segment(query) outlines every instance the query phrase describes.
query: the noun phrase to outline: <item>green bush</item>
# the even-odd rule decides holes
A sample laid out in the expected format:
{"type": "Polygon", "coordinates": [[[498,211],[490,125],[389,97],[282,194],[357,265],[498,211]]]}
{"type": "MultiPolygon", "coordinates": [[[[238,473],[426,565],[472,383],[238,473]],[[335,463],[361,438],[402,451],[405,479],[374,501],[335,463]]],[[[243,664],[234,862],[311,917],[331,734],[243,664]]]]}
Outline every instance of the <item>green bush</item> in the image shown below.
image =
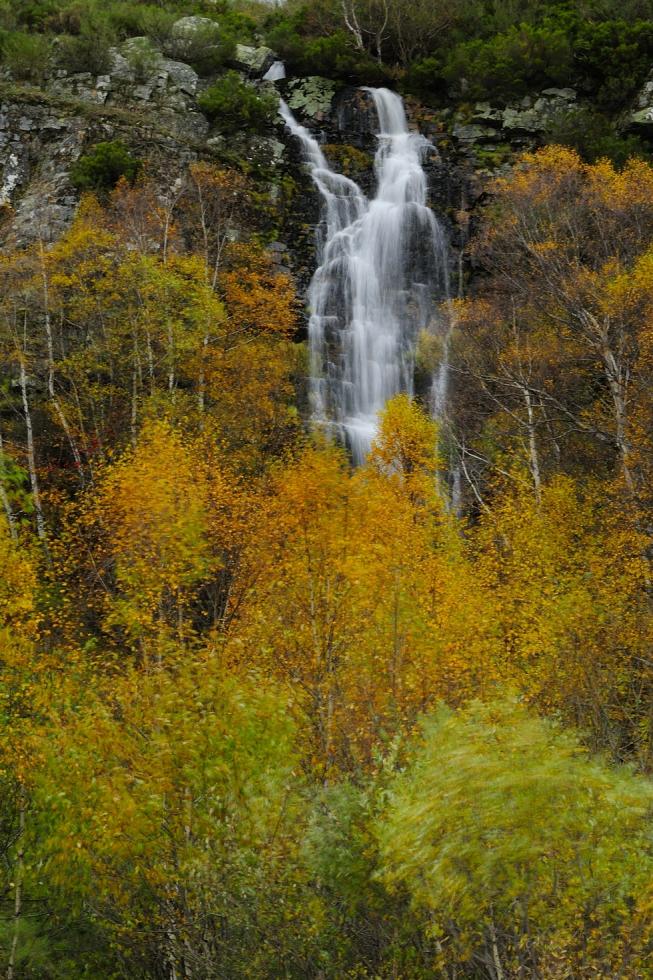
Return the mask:
{"type": "Polygon", "coordinates": [[[122,49],[122,53],[133,71],[137,81],[142,82],[150,78],[157,68],[161,60],[161,55],[148,38],[136,37],[126,42],[122,49]]]}
{"type": "Polygon", "coordinates": [[[98,143],[89,153],[82,156],[71,170],[71,181],[76,188],[83,191],[87,190],[104,191],[112,189],[123,176],[132,184],[141,169],[141,161],[133,157],[125,145],[120,140],[98,143]]]}
{"type": "Polygon", "coordinates": [[[0,0],[0,46],[2,43],[2,39],[1,35],[7,32],[14,30],[16,26],[16,18],[9,2],[9,0],[0,0]]]}
{"type": "Polygon", "coordinates": [[[37,81],[42,77],[47,67],[50,50],[50,41],[42,35],[17,32],[6,36],[2,44],[2,62],[15,79],[37,81]]]}
{"type": "Polygon", "coordinates": [[[107,72],[111,65],[111,54],[110,50],[116,40],[115,32],[111,28],[107,20],[95,15],[89,15],[82,24],[78,35],[60,37],[57,55],[57,61],[60,67],[71,73],[89,72],[95,76],[107,72]]]}
{"type": "Polygon", "coordinates": [[[575,67],[580,86],[595,98],[601,106],[607,109],[618,109],[629,100],[643,83],[650,72],[653,59],[653,22],[648,21],[629,24],[624,21],[610,21],[602,23],[583,22],[579,27],[574,44],[575,67]]]}
{"type": "Polygon", "coordinates": [[[13,0],[12,5],[19,25],[30,30],[42,30],[54,16],[58,15],[61,5],[60,0],[13,0]]]}
{"type": "Polygon", "coordinates": [[[139,9],[139,15],[138,28],[132,33],[146,35],[157,47],[162,48],[169,42],[173,24],[177,18],[175,14],[157,7],[146,5],[139,9]]]}
{"type": "Polygon", "coordinates": [[[234,36],[220,25],[215,23],[211,26],[207,25],[185,35],[173,34],[165,44],[165,50],[168,55],[189,65],[195,69],[199,75],[205,77],[219,72],[234,55],[236,43],[234,36]]]}
{"type": "Polygon", "coordinates": [[[429,57],[415,62],[410,66],[402,83],[402,90],[408,94],[412,94],[426,101],[432,98],[445,95],[446,83],[443,77],[443,67],[441,59],[436,57],[429,57]]]}
{"type": "Polygon", "coordinates": [[[545,968],[548,953],[552,964],[562,950],[572,958],[577,950],[586,976],[616,976],[628,953],[634,957],[628,975],[640,976],[635,960],[645,943],[631,927],[634,905],[653,876],[653,842],[650,831],[653,808],[653,783],[588,756],[575,735],[531,714],[523,706],[508,701],[487,705],[475,703],[457,715],[445,709],[428,719],[409,765],[389,786],[387,809],[375,820],[381,855],[381,879],[387,887],[406,891],[427,932],[443,944],[449,963],[458,954],[461,976],[499,975],[473,971],[472,963],[502,961],[505,976],[559,976],[545,968]],[[520,965],[537,964],[546,969],[522,972],[520,965]]]}
{"type": "Polygon", "coordinates": [[[650,152],[641,140],[636,136],[622,136],[617,133],[613,123],[605,116],[599,112],[590,108],[576,108],[558,113],[552,119],[545,134],[546,143],[566,146],[575,149],[586,162],[593,163],[602,158],[609,158],[618,168],[623,166],[629,158],[636,156],[643,158],[650,158],[650,152]]]}
{"type": "Polygon", "coordinates": [[[476,99],[486,98],[507,101],[550,86],[569,84],[573,79],[573,48],[568,32],[561,28],[541,27],[535,28],[527,24],[522,24],[487,41],[476,40],[459,45],[451,54],[443,70],[443,75],[457,94],[476,99]]]}
{"type": "Polygon", "coordinates": [[[274,95],[260,92],[253,86],[243,81],[237,71],[229,71],[202,94],[198,100],[200,107],[210,120],[216,122],[221,132],[235,135],[242,132],[257,131],[273,122],[278,109],[278,102],[274,95]]]}
{"type": "MultiPolygon", "coordinates": [[[[358,83],[373,85],[388,82],[388,70],[367,54],[356,48],[351,34],[338,27],[329,27],[315,16],[315,12],[310,7],[303,7],[291,15],[287,15],[283,12],[271,16],[267,23],[266,43],[277,52],[286,63],[290,74],[301,75],[316,75],[358,83]]],[[[334,18],[334,24],[340,25],[341,21],[334,18]]]]}
{"type": "Polygon", "coordinates": [[[108,10],[108,20],[112,27],[120,38],[126,38],[146,35],[159,47],[168,41],[173,23],[178,19],[178,14],[174,12],[152,4],[140,4],[136,5],[128,0],[122,0],[122,2],[112,3],[108,10]]]}

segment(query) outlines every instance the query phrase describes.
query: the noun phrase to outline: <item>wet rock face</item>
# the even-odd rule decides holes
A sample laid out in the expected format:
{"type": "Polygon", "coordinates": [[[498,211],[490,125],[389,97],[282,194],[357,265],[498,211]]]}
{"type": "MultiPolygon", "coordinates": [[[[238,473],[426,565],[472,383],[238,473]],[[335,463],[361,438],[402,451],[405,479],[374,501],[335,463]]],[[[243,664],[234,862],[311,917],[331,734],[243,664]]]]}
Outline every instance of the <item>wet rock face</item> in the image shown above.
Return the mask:
{"type": "Polygon", "coordinates": [[[39,237],[49,241],[59,236],[73,217],[77,201],[75,193],[68,180],[68,170],[72,162],[79,157],[84,140],[84,120],[75,117],[65,118],[46,105],[22,105],[5,101],[0,106],[0,204],[7,206],[14,204],[10,233],[14,243],[21,244],[39,237]],[[26,193],[19,195],[24,188],[26,193]]]}
{"type": "MultiPolygon", "coordinates": [[[[210,31],[219,40],[220,26],[208,18],[190,17],[177,21],[172,44],[165,55],[154,50],[146,38],[132,38],[113,51],[110,70],[102,75],[54,73],[44,93],[13,91],[0,106],[0,205],[12,206],[11,222],[4,222],[0,244],[26,244],[38,236],[51,241],[60,235],[74,215],[78,198],[68,178],[72,165],[97,142],[121,138],[135,156],[148,160],[151,174],[160,174],[162,188],[171,184],[197,158],[219,159],[234,153],[256,172],[269,174],[260,178],[273,203],[280,201],[279,236],[289,245],[286,260],[295,272],[300,291],[306,289],[315,265],[315,229],[320,217],[320,199],[305,168],[298,145],[280,123],[276,134],[243,134],[242,139],[225,138],[198,109],[197,96],[206,84],[191,66],[170,52],[210,31]],[[293,188],[288,204],[288,182],[293,188]]],[[[462,249],[470,224],[468,214],[483,196],[489,179],[496,173],[507,153],[536,144],[554,112],[575,106],[575,92],[564,89],[550,89],[514,105],[499,107],[481,102],[462,112],[449,107],[437,112],[409,106],[409,119],[434,145],[423,161],[429,182],[429,202],[447,228],[453,245],[462,249]]],[[[318,76],[280,81],[277,87],[301,123],[314,132],[333,168],[355,180],[366,194],[373,194],[376,179],[373,164],[378,123],[372,97],[366,89],[343,85],[318,76]]],[[[271,83],[259,81],[276,58],[270,48],[239,45],[231,64],[254,83],[271,87],[271,83]]],[[[653,80],[642,98],[653,103],[653,80]]]]}

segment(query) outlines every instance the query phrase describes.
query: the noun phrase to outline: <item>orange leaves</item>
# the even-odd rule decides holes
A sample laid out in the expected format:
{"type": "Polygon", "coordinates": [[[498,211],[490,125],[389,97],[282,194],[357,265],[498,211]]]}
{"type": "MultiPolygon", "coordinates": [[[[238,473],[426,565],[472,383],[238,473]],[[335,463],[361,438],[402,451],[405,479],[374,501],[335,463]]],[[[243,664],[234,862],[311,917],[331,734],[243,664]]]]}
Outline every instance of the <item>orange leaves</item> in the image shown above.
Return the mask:
{"type": "Polygon", "coordinates": [[[254,333],[270,333],[289,338],[297,328],[298,306],[295,291],[289,276],[276,272],[269,257],[259,249],[250,245],[232,245],[225,251],[224,266],[219,278],[219,289],[229,312],[230,330],[238,332],[245,330],[254,333]]]}
{"type": "Polygon", "coordinates": [[[431,474],[434,479],[438,464],[436,455],[438,436],[437,424],[418,408],[408,395],[397,395],[387,405],[381,415],[379,431],[373,445],[370,461],[389,474],[394,473],[407,479],[418,471],[431,474]]]}
{"type": "MultiPolygon", "coordinates": [[[[629,686],[635,674],[644,689],[650,689],[653,673],[646,665],[653,626],[646,596],[648,573],[644,539],[627,509],[614,510],[600,484],[587,484],[582,489],[568,478],[558,477],[543,489],[540,503],[528,492],[506,490],[483,519],[475,541],[477,578],[494,597],[505,646],[506,676],[539,705],[559,711],[592,732],[597,744],[608,742],[616,749],[622,739],[632,738],[632,717],[644,711],[644,704],[629,686]]],[[[639,734],[637,751],[646,757],[648,736],[639,734]]]]}
{"type": "Polygon", "coordinates": [[[37,567],[30,554],[26,542],[12,539],[4,515],[0,515],[0,629],[8,628],[20,635],[31,636],[35,631],[37,619],[36,607],[37,567]]]}
{"type": "Polygon", "coordinates": [[[275,493],[245,562],[254,585],[239,607],[227,648],[241,671],[255,667],[284,680],[295,689],[303,711],[310,752],[325,770],[368,762],[385,733],[411,725],[418,713],[441,696],[457,703],[494,678],[491,614],[465,558],[453,519],[449,528],[436,494],[434,467],[433,426],[413,407],[401,400],[390,410],[379,440],[378,456],[368,468],[351,473],[341,452],[330,447],[307,450],[296,463],[278,472],[275,493]],[[387,473],[379,463],[388,459],[387,473]]]}
{"type": "Polygon", "coordinates": [[[185,445],[177,434],[165,423],[152,423],[145,427],[137,445],[107,472],[98,501],[99,514],[107,536],[108,548],[113,560],[117,587],[122,598],[117,601],[108,618],[108,625],[122,623],[133,636],[159,623],[162,628],[176,616],[178,630],[183,633],[183,611],[194,586],[215,570],[215,561],[210,552],[207,535],[208,515],[207,509],[208,497],[207,476],[202,459],[193,448],[185,445]]]}

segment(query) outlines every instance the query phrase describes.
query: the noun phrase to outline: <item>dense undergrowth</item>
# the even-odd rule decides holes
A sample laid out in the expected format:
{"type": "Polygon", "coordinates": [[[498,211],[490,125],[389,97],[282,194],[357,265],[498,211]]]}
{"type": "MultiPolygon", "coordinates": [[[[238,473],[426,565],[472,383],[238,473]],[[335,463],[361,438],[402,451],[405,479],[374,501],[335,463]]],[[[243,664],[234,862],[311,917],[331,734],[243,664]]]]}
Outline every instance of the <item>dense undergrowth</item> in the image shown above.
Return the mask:
{"type": "MultiPolygon", "coordinates": [[[[558,144],[523,156],[509,176],[496,181],[468,248],[477,276],[474,295],[442,310],[451,327],[452,396],[447,417],[436,425],[416,402],[400,395],[387,405],[367,464],[353,472],[345,452],[308,428],[300,413],[308,367],[294,285],[263,249],[275,217],[259,183],[239,170],[195,162],[172,188],[163,188],[119,140],[99,144],[82,157],[71,177],[84,195],[75,222],[57,243],[4,252],[0,265],[0,967],[9,980],[195,980],[248,977],[509,980],[653,976],[653,607],[651,594],[653,434],[653,169],[622,141],[605,154],[610,119],[645,77],[652,13],[647,2],[396,4],[379,34],[376,2],[301,6],[105,3],[1,3],[3,64],[37,90],[48,57],[77,69],[127,37],[146,36],[154,49],[175,54],[170,27],[180,15],[199,13],[220,25],[188,56],[209,81],[202,106],[234,136],[242,105],[250,131],[266,127],[270,110],[230,65],[236,43],[269,41],[294,69],[354,81],[388,81],[436,103],[447,90],[506,101],[548,83],[575,85],[592,99],[582,124],[585,160],[558,144]],[[448,481],[456,471],[462,488],[460,514],[452,511],[448,481]]],[[[419,343],[420,371],[434,371],[443,349],[427,334],[419,343]]],[[[579,126],[569,117],[551,137],[571,143],[579,126]]]]}
{"type": "Polygon", "coordinates": [[[647,77],[653,52],[653,7],[648,0],[629,0],[625,3],[597,0],[458,0],[452,3],[435,0],[409,3],[405,0],[346,0],[345,4],[329,0],[303,4],[297,0],[273,8],[265,3],[230,4],[225,0],[171,0],[161,3],[115,0],[103,4],[88,0],[4,0],[0,7],[0,45],[4,64],[31,77],[42,71],[48,58],[70,70],[100,72],[106,65],[109,47],[132,37],[144,37],[156,48],[176,49],[173,24],[179,17],[197,14],[215,22],[216,28],[194,42],[197,49],[183,54],[203,75],[218,71],[233,55],[235,43],[267,42],[285,58],[294,74],[318,74],[358,82],[397,81],[409,92],[437,101],[447,91],[469,99],[512,100],[549,86],[572,86],[608,112],[623,105],[647,77]]]}

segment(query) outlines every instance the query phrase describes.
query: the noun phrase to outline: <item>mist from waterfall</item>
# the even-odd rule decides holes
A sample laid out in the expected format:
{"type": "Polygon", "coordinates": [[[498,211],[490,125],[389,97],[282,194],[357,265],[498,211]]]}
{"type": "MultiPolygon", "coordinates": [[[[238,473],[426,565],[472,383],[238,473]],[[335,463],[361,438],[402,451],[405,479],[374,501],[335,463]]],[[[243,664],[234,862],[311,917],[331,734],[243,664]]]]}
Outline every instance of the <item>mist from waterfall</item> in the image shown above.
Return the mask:
{"type": "MultiPolygon", "coordinates": [[[[309,288],[309,341],[311,360],[311,399],[313,416],[318,423],[335,427],[349,447],[355,464],[364,461],[376,432],[379,413],[389,399],[399,392],[414,394],[416,345],[421,331],[442,333],[436,310],[448,293],[447,242],[442,228],[427,204],[427,183],[422,162],[431,145],[418,133],[410,132],[401,98],[387,89],[367,89],[378,118],[378,146],[375,159],[376,193],[370,200],[353,180],[331,169],[316,140],[296,120],[283,100],[280,111],[290,131],[300,139],[311,174],[324,202],[318,242],[318,266],[309,288]]],[[[446,351],[432,384],[433,409],[440,415],[446,399],[448,372],[446,351]]]]}

